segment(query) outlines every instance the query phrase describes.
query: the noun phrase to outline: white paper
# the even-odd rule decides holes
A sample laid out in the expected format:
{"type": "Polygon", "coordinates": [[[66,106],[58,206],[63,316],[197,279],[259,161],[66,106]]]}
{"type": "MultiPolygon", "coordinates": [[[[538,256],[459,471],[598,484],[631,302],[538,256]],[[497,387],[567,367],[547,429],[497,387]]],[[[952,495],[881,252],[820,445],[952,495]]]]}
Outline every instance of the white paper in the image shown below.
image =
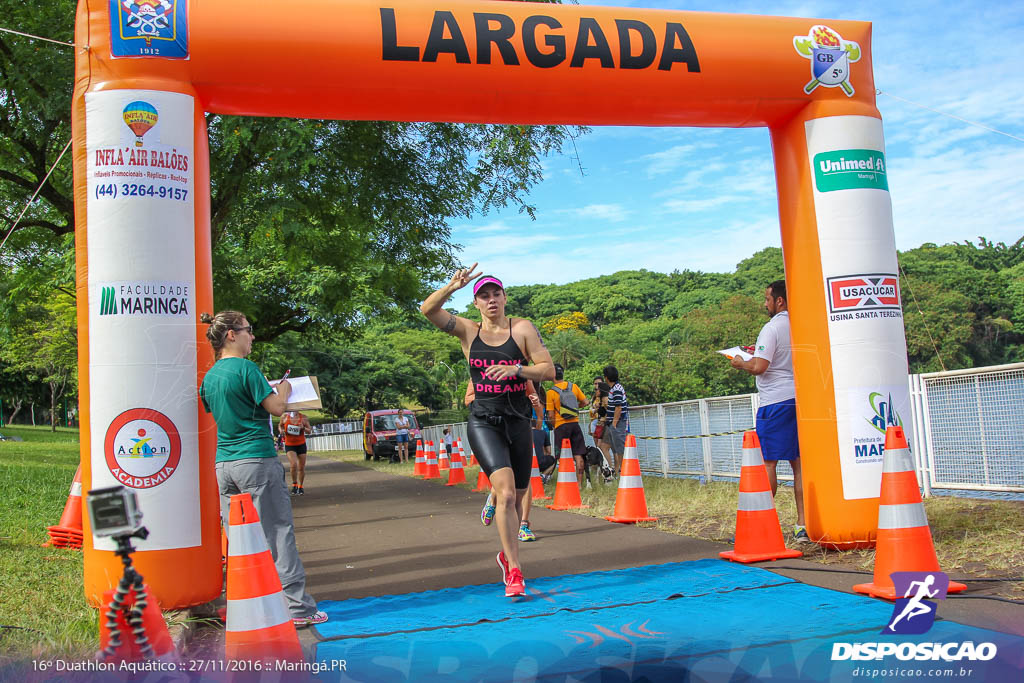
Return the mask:
{"type": "MultiPolygon", "coordinates": [[[[300,377],[288,377],[288,381],[292,388],[292,391],[288,398],[288,404],[319,400],[319,397],[308,375],[300,377]]],[[[282,380],[276,380],[269,382],[273,388],[282,380]]]]}
{"type": "Polygon", "coordinates": [[[749,353],[743,350],[739,346],[735,346],[728,349],[720,350],[717,352],[727,357],[731,358],[738,355],[742,360],[747,361],[751,360],[754,357],[749,353]]]}

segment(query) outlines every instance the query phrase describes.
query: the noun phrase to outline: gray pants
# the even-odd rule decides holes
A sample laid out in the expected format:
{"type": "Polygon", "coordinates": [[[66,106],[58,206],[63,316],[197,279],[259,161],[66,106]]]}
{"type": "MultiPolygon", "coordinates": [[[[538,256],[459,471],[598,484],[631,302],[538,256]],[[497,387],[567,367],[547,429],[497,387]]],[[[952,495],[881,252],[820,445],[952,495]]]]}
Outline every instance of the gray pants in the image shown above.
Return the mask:
{"type": "Polygon", "coordinates": [[[316,601],[305,591],[306,575],[296,547],[291,501],[284,480],[284,468],[276,457],[268,458],[252,458],[216,463],[216,472],[219,488],[222,520],[226,523],[229,518],[230,496],[247,492],[251,495],[272,555],[292,617],[308,617],[317,611],[316,601]]]}

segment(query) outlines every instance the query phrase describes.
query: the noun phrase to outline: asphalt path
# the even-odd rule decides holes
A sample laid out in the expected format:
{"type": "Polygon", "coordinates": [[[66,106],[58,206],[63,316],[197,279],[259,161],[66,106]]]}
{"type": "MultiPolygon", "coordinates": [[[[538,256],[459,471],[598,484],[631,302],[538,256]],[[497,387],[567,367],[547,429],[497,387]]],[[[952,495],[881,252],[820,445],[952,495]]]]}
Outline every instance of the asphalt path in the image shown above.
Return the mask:
{"type": "MultiPolygon", "coordinates": [[[[485,494],[405,476],[388,474],[355,465],[311,456],[307,462],[305,495],[292,497],[298,545],[307,573],[307,588],[317,600],[336,600],[426,591],[478,584],[494,584],[495,593],[503,590],[495,557],[501,546],[494,526],[484,527],[478,519],[485,494]]],[[[731,546],[572,513],[553,511],[536,504],[529,516],[538,541],[518,544],[527,586],[532,578],[713,558],[731,546]]],[[[997,584],[968,581],[967,597],[950,597],[938,606],[939,618],[1024,636],[1024,605],[977,598],[993,592],[997,584]]],[[[866,581],[852,566],[820,564],[803,560],[784,560],[753,565],[816,586],[851,593],[853,584],[866,581]]],[[[316,639],[311,630],[303,628],[301,637],[307,647],[316,639]]],[[[476,477],[476,468],[468,468],[466,473],[476,477]]]]}

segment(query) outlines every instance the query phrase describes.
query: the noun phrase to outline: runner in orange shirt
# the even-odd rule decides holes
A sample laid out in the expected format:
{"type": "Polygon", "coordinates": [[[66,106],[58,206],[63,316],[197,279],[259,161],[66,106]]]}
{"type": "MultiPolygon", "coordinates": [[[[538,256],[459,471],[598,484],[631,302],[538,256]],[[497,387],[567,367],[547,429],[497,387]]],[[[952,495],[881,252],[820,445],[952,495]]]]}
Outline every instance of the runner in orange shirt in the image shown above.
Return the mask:
{"type": "Polygon", "coordinates": [[[311,433],[311,425],[308,418],[298,411],[290,411],[284,415],[278,425],[279,431],[284,437],[285,449],[290,462],[290,470],[292,482],[291,495],[304,495],[303,487],[307,448],[306,443],[306,434],[311,433]]]}

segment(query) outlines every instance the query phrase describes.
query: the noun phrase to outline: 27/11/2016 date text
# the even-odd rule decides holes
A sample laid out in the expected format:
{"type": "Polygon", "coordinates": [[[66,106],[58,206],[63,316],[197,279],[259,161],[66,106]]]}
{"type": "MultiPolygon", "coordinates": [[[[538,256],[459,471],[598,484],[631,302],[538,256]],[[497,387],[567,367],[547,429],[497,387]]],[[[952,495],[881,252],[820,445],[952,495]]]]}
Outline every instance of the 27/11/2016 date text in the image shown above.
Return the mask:
{"type": "Polygon", "coordinates": [[[95,194],[97,199],[124,197],[147,197],[185,201],[189,192],[187,189],[158,185],[139,183],[108,183],[95,186],[95,194]]]}

